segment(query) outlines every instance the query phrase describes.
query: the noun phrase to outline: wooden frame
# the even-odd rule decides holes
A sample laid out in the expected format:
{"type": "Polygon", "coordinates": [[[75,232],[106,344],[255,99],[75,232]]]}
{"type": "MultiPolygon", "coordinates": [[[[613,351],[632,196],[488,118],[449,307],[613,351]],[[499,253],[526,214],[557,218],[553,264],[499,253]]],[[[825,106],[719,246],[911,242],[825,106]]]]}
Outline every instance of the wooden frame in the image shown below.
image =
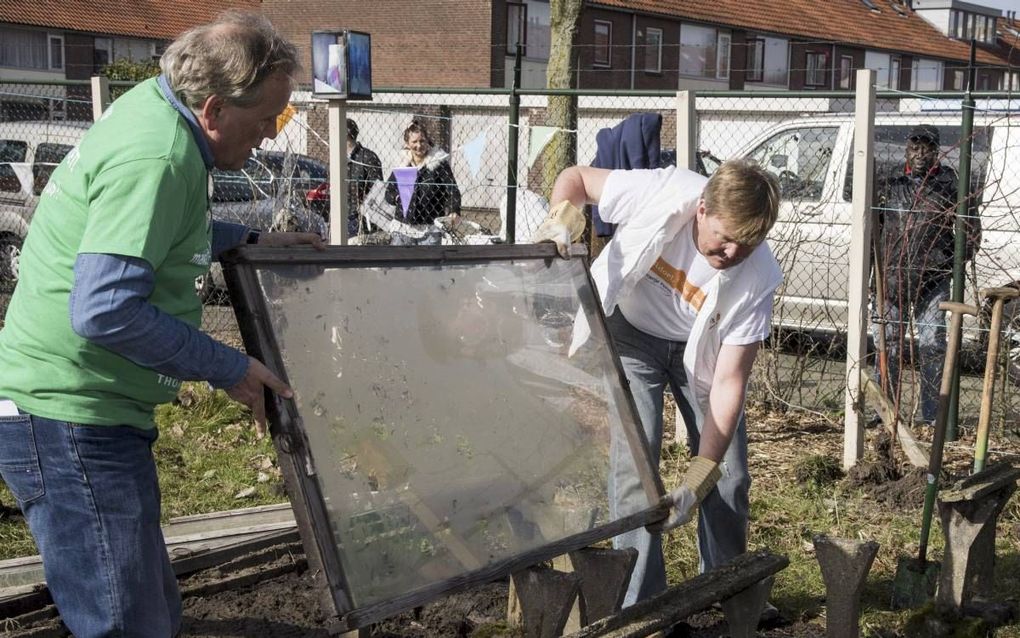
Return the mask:
{"type": "MultiPolygon", "coordinates": [[[[593,331],[604,338],[615,369],[605,375],[619,385],[612,394],[624,434],[633,456],[650,507],[639,512],[499,560],[482,563],[460,575],[414,589],[403,594],[360,606],[355,605],[339,548],[334,541],[322,488],[318,482],[307,435],[295,400],[282,400],[267,394],[267,412],[271,432],[312,573],[324,576],[323,601],[326,610],[332,606],[339,618],[337,623],[340,630],[357,628],[420,605],[444,594],[491,580],[517,570],[659,520],[668,513],[668,504],[663,502],[664,491],[656,470],[658,460],[651,458],[633,399],[627,390],[626,377],[606,328],[583,247],[574,247],[574,256],[584,267],[584,294],[577,294],[593,331]]],[[[284,380],[289,376],[272,326],[270,309],[260,286],[258,270],[283,265],[308,267],[312,273],[317,269],[341,269],[377,267],[396,268],[429,265],[483,264],[527,260],[550,262],[558,259],[553,244],[490,246],[330,247],[321,252],[308,248],[278,248],[246,246],[232,250],[222,258],[227,285],[247,352],[259,359],[284,380]]]]}

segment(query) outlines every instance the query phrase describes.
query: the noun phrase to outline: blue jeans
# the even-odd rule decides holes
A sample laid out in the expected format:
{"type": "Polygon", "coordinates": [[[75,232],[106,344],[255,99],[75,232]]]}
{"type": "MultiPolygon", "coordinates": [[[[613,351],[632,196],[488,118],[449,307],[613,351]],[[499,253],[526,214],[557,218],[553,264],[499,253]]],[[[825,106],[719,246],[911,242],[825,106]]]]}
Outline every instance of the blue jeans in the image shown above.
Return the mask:
{"type": "MultiPolygon", "coordinates": [[[[936,418],[944,361],[946,353],[946,328],[944,312],[938,309],[939,303],[949,300],[950,280],[946,279],[916,298],[904,300],[903,309],[895,302],[886,301],[884,310],[885,318],[885,334],[889,382],[889,389],[893,402],[899,392],[902,370],[900,365],[901,359],[919,362],[920,409],[922,420],[931,423],[936,418]],[[913,355],[907,355],[902,352],[911,316],[913,320],[913,355]]],[[[879,324],[874,324],[873,335],[877,346],[879,324]]]]}
{"type": "MultiPolygon", "coordinates": [[[[660,458],[663,427],[663,406],[665,387],[669,385],[687,428],[688,446],[694,455],[699,448],[701,423],[697,421],[687,397],[689,390],[683,363],[685,343],[661,339],[643,332],[631,325],[618,308],[606,321],[622,363],[654,461],[660,458]]],[[[751,479],[748,471],[746,429],[742,412],[733,439],[720,464],[722,478],[699,506],[698,539],[701,572],[721,565],[746,551],[749,514],[749,492],[751,479]]],[[[666,574],[660,534],[654,534],[640,528],[614,537],[614,546],[618,548],[635,547],[639,553],[624,602],[625,607],[660,593],[666,589],[666,574]]],[[[610,453],[609,499],[611,515],[614,519],[640,511],[648,505],[626,442],[614,433],[610,453]]]]}
{"type": "Polygon", "coordinates": [[[0,474],[20,504],[41,555],[48,587],[64,623],[77,638],[108,637],[165,637],[177,634],[181,623],[181,599],[160,526],[160,495],[151,448],[158,433],[125,426],[87,426],[23,414],[0,418],[0,474]]]}

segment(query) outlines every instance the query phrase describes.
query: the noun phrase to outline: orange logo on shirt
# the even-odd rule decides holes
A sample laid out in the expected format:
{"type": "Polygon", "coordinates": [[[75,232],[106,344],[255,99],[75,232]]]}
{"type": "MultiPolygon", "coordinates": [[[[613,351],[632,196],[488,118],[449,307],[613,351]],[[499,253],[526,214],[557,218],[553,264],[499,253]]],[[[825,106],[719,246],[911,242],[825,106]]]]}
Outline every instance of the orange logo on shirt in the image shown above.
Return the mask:
{"type": "Polygon", "coordinates": [[[698,312],[705,301],[705,293],[699,288],[688,281],[686,272],[675,268],[660,257],[652,267],[650,271],[678,292],[683,299],[698,312]]]}

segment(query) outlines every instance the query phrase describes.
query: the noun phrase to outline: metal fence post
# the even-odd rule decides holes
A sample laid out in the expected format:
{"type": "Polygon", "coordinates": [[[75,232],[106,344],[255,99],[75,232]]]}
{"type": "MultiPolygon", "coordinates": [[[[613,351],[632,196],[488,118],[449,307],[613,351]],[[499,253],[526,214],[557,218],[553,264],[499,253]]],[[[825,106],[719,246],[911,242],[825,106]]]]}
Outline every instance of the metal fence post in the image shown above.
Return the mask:
{"type": "Polygon", "coordinates": [[[873,171],[874,155],[874,130],[876,93],[875,86],[875,71],[866,69],[856,72],[855,118],[852,197],[852,213],[848,297],[845,417],[843,467],[848,470],[863,456],[864,446],[862,387],[861,376],[867,351],[867,336],[869,297],[868,285],[871,257],[873,171]]]}
{"type": "Polygon", "coordinates": [[[110,80],[105,76],[93,76],[91,79],[91,92],[92,100],[93,122],[98,121],[103,113],[110,103],[110,80]]]}
{"type": "Polygon", "coordinates": [[[522,45],[519,41],[516,46],[513,80],[509,100],[508,154],[507,167],[507,197],[505,231],[506,242],[510,244],[516,243],[516,211],[518,176],[517,177],[520,97],[518,91],[520,87],[521,71],[522,45]]]}
{"type": "Polygon", "coordinates": [[[695,97],[694,91],[677,91],[676,157],[677,167],[684,168],[694,171],[697,165],[696,159],[697,147],[697,119],[695,97]]]}
{"type": "MultiPolygon", "coordinates": [[[[954,229],[954,258],[951,299],[955,302],[962,302],[964,289],[964,257],[966,250],[967,217],[971,214],[971,171],[973,126],[975,103],[972,93],[974,87],[976,67],[976,42],[972,38],[971,43],[967,85],[961,107],[960,157],[958,175],[956,213],[954,229]]],[[[948,410],[945,440],[954,442],[957,438],[959,408],[960,380],[959,365],[952,371],[953,377],[948,410]]]]}

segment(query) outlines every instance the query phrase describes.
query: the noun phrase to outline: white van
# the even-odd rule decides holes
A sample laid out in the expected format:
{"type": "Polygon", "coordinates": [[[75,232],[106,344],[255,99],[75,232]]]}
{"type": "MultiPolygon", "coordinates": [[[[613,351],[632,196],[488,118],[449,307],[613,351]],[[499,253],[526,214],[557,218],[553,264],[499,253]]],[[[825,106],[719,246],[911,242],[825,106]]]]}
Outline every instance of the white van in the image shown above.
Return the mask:
{"type": "MultiPolygon", "coordinates": [[[[775,310],[775,323],[800,331],[830,333],[845,331],[848,309],[848,285],[851,215],[852,153],[854,122],[852,114],[793,119],[777,125],[748,144],[738,156],[752,158],[779,177],[782,198],[779,219],[768,240],[783,266],[785,278],[775,310]]],[[[982,243],[974,263],[967,265],[965,301],[976,303],[979,288],[1020,283],[1020,114],[978,114],[974,121],[971,191],[978,193],[978,209],[982,224],[982,243]]],[[[904,152],[908,131],[918,124],[933,124],[940,129],[942,162],[955,168],[959,166],[960,112],[875,115],[875,175],[894,175],[904,170],[904,152]]],[[[1007,310],[1006,318],[1012,317],[1014,329],[1020,329],[1020,303],[1017,308],[1007,310]]],[[[1020,344],[1011,344],[1013,357],[1020,363],[1020,344]]],[[[968,331],[969,338],[987,333],[968,331]]]]}

